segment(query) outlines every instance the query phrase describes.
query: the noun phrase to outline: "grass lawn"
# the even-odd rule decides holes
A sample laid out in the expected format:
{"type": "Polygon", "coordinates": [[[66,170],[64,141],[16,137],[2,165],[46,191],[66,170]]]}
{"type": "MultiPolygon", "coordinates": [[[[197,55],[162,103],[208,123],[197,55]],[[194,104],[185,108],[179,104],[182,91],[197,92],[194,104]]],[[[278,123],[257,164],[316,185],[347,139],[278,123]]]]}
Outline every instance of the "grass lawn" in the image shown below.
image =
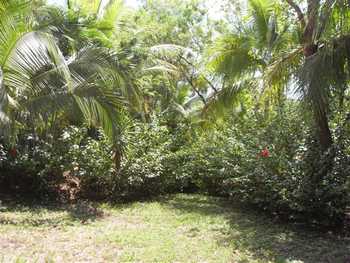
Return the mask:
{"type": "Polygon", "coordinates": [[[161,262],[302,262],[316,262],[345,263],[350,262],[350,239],[303,230],[291,225],[278,224],[263,215],[230,206],[221,199],[195,195],[178,195],[154,201],[140,202],[118,206],[98,205],[97,209],[85,204],[68,207],[45,207],[2,204],[0,210],[0,262],[161,262]]]}

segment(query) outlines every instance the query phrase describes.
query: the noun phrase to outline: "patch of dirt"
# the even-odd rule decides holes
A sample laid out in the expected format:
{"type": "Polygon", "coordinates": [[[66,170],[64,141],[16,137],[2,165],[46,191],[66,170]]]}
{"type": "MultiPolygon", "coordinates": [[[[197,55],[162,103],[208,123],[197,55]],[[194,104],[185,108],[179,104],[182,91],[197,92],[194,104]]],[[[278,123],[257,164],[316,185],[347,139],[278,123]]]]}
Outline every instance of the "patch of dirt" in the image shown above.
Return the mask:
{"type": "Polygon", "coordinates": [[[125,218],[117,217],[110,217],[109,223],[108,224],[109,228],[113,228],[132,229],[143,229],[147,227],[147,225],[139,219],[129,220],[125,218]]]}
{"type": "Polygon", "coordinates": [[[112,241],[107,238],[111,233],[122,232],[123,229],[143,229],[147,226],[138,218],[133,219],[127,218],[121,215],[119,216],[108,215],[90,224],[61,225],[57,227],[52,226],[34,227],[24,228],[17,226],[12,226],[0,225],[0,263],[12,263],[19,259],[29,262],[43,262],[52,261],[56,263],[65,262],[89,263],[110,262],[116,262],[123,252],[123,248],[118,246],[112,241]]]}
{"type": "Polygon", "coordinates": [[[1,236],[0,239],[0,250],[11,249],[16,249],[22,246],[24,245],[16,239],[12,238],[8,238],[8,237],[1,236]]]}
{"type": "Polygon", "coordinates": [[[54,262],[111,262],[120,255],[120,248],[119,248],[110,243],[101,242],[103,233],[103,229],[87,229],[83,227],[82,228],[60,229],[48,229],[44,231],[27,231],[19,233],[15,230],[7,233],[6,237],[0,237],[0,254],[3,258],[3,262],[13,262],[17,259],[20,258],[29,262],[46,262],[46,260],[54,260],[54,262]]]}

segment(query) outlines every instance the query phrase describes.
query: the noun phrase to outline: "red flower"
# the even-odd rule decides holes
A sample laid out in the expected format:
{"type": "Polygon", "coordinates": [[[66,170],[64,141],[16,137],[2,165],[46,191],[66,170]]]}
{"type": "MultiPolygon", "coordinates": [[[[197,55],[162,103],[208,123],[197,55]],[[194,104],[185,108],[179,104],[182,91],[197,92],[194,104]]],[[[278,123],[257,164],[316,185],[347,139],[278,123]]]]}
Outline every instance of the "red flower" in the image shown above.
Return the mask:
{"type": "Polygon", "coordinates": [[[260,156],[264,157],[265,158],[266,158],[270,156],[270,153],[268,149],[266,148],[265,148],[260,152],[260,156]]]}
{"type": "Polygon", "coordinates": [[[16,148],[11,148],[9,151],[9,155],[14,158],[18,157],[17,156],[17,152],[16,148]]]}

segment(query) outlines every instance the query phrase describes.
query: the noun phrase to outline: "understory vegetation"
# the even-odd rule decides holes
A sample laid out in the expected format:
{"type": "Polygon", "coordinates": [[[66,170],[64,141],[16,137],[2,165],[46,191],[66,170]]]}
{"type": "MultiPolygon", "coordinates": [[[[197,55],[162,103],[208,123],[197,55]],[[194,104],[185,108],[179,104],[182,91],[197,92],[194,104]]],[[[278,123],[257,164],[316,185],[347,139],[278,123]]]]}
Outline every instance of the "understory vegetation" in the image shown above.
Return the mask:
{"type": "MultiPolygon", "coordinates": [[[[350,89],[350,2],[343,0],[275,0],[219,1],[173,0],[139,0],[137,8],[128,6],[129,1],[67,0],[59,4],[38,0],[0,0],[0,200],[11,199],[17,202],[59,203],[67,207],[76,206],[84,200],[91,202],[125,203],[163,197],[172,194],[202,194],[194,197],[183,195],[176,199],[105,208],[123,218],[122,222],[97,221],[88,226],[77,226],[65,211],[34,208],[34,218],[22,219],[22,213],[28,213],[25,207],[5,208],[5,214],[0,210],[0,224],[11,223],[0,227],[0,253],[8,253],[7,247],[1,244],[4,232],[9,248],[17,228],[16,220],[29,225],[28,233],[35,233],[37,223],[48,236],[54,225],[65,230],[61,239],[71,231],[93,231],[100,226],[106,233],[98,237],[106,257],[121,257],[124,261],[149,262],[161,261],[226,262],[286,262],[290,259],[308,262],[344,262],[349,259],[343,250],[350,249],[347,241],[331,253],[330,241],[314,240],[311,246],[320,241],[327,252],[318,251],[303,258],[302,245],[310,241],[293,232],[283,233],[269,221],[280,220],[345,233],[350,220],[350,89]],[[253,208],[265,215],[262,224],[246,222],[234,210],[237,205],[253,208]],[[162,234],[157,224],[169,217],[175,214],[166,227],[180,226],[175,234],[168,228],[166,235],[186,239],[182,245],[175,239],[153,240],[154,235],[162,234]],[[139,231],[134,222],[136,212],[145,220],[152,226],[146,235],[134,240],[139,231]],[[188,244],[194,244],[206,234],[214,238],[191,251],[181,249],[188,244]],[[101,240],[105,238],[120,247],[109,251],[101,240]],[[127,224],[126,235],[113,233],[121,227],[117,224],[127,224]],[[225,208],[217,207],[219,198],[226,199],[225,208]],[[291,254],[278,246],[290,243],[291,254]],[[175,236],[181,234],[181,221],[186,223],[183,237],[175,236]],[[232,213],[236,221],[229,222],[226,216],[232,213]],[[41,213],[48,216],[47,222],[41,222],[41,213]],[[110,224],[117,229],[108,234],[110,224]],[[218,234],[221,244],[213,242],[218,234]],[[224,215],[216,215],[215,209],[222,211],[224,215]],[[208,212],[200,206],[208,204],[208,212]],[[157,251],[158,242],[165,242],[157,251]],[[172,213],[167,206],[175,206],[172,213]],[[232,249],[239,254],[232,256],[232,249]],[[141,248],[147,242],[148,248],[141,248]]],[[[35,247],[22,252],[41,257],[35,247]]]]}

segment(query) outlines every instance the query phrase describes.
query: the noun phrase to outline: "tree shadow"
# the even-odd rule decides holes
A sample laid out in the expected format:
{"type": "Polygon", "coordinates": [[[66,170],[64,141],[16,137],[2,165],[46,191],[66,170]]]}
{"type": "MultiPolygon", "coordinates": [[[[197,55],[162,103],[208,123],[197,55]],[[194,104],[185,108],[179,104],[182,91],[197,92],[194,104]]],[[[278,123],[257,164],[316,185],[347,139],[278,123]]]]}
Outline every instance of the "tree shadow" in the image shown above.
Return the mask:
{"type": "MultiPolygon", "coordinates": [[[[226,199],[220,198],[207,197],[200,195],[177,195],[158,198],[144,202],[158,202],[170,209],[173,209],[185,214],[194,213],[204,217],[223,217],[230,227],[214,225],[211,229],[215,234],[216,241],[220,246],[229,247],[236,251],[249,251],[250,259],[262,262],[295,263],[299,262],[310,263],[350,263],[350,238],[339,236],[329,233],[305,228],[300,225],[277,222],[260,212],[244,207],[236,206],[226,199]]],[[[84,202],[69,205],[49,204],[42,205],[11,202],[3,202],[0,206],[0,224],[37,227],[47,226],[56,227],[78,223],[88,224],[107,216],[99,207],[98,203],[84,202]]],[[[115,203],[113,208],[128,208],[132,203],[115,203]]],[[[189,230],[189,236],[197,236],[201,229],[194,227],[189,230]]],[[[247,258],[237,262],[250,262],[247,258]]]]}
{"type": "Polygon", "coordinates": [[[50,227],[54,227],[62,225],[68,225],[76,223],[81,223],[86,224],[91,223],[102,218],[106,215],[104,211],[98,207],[98,204],[85,201],[80,201],[74,204],[60,204],[56,203],[42,204],[38,204],[30,202],[2,201],[4,202],[0,202],[0,225],[11,225],[18,226],[23,225],[33,227],[40,227],[45,226],[50,227]]]}
{"type": "MultiPolygon", "coordinates": [[[[350,238],[333,234],[328,232],[322,233],[321,230],[309,229],[300,225],[288,223],[278,222],[260,212],[254,211],[250,208],[241,207],[232,205],[228,200],[219,198],[206,198],[202,196],[180,196],[170,200],[166,200],[164,204],[173,209],[179,210],[184,213],[197,213],[203,216],[223,216],[229,223],[229,229],[222,227],[213,230],[218,233],[216,240],[220,246],[229,246],[241,251],[249,251],[252,259],[267,262],[269,261],[283,263],[291,262],[318,263],[350,263],[350,238]]],[[[237,262],[249,262],[247,259],[237,262]]]]}

